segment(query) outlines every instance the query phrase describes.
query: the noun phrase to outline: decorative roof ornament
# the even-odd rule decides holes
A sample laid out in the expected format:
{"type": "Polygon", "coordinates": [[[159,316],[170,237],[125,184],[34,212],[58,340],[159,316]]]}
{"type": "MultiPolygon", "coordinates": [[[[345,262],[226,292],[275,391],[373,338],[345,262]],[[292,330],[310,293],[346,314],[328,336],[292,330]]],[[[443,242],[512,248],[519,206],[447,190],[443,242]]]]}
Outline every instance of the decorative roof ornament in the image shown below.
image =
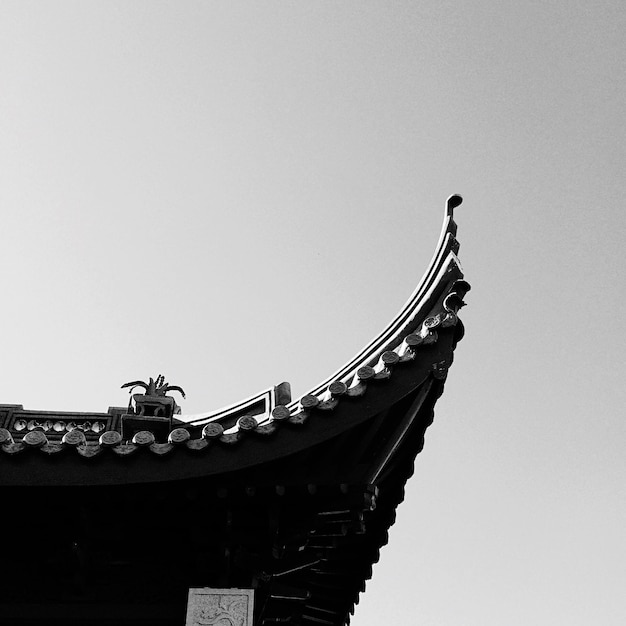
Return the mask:
{"type": "Polygon", "coordinates": [[[165,397],[169,391],[176,391],[180,393],[184,399],[186,395],[183,389],[179,386],[166,384],[164,376],[161,374],[157,376],[156,382],[151,376],[148,383],[141,381],[134,381],[123,384],[121,388],[130,388],[129,393],[132,393],[135,387],[143,387],[145,391],[145,395],[148,396],[165,397]]]}
{"type": "Polygon", "coordinates": [[[130,441],[149,431],[153,433],[152,440],[166,441],[173,426],[173,416],[180,414],[180,408],[173,397],[166,395],[169,391],[177,391],[185,398],[185,391],[179,386],[167,384],[163,375],[159,375],[156,379],[150,378],[148,383],[140,380],[126,383],[120,388],[130,388],[128,393],[132,394],[126,414],[121,417],[122,436],[124,440],[130,441]],[[135,387],[141,387],[146,392],[142,394],[133,394],[135,387]]]}

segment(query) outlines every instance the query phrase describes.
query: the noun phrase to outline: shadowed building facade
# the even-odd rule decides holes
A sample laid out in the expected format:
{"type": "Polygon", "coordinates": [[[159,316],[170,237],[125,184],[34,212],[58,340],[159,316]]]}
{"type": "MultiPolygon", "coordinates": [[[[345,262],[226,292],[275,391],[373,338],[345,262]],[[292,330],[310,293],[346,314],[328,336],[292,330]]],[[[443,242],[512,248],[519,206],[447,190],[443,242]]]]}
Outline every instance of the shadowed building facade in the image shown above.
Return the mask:
{"type": "Polygon", "coordinates": [[[433,259],[416,291],[389,326],[345,366],[301,398],[292,401],[286,382],[226,409],[185,419],[171,393],[185,393],[161,379],[128,383],[145,391],[133,395],[129,407],[109,409],[107,413],[74,413],[29,411],[18,405],[0,405],[0,482],[4,513],[0,517],[3,575],[0,590],[0,624],[31,625],[53,624],[181,626],[185,625],[254,626],[285,624],[342,626],[346,624],[379,556],[419,452],[463,330],[458,314],[469,287],[460,269],[453,210],[462,200],[454,195],[447,202],[443,228],[433,259]]]}

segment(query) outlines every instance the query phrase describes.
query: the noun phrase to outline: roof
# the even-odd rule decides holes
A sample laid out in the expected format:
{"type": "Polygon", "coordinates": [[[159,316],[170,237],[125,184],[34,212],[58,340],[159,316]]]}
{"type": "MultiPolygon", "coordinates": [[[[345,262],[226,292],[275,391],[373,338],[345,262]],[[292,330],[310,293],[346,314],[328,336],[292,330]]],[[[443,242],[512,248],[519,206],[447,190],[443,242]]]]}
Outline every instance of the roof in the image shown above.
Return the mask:
{"type": "Polygon", "coordinates": [[[0,624],[134,624],[138,622],[166,626],[183,623],[186,595],[190,587],[236,587],[255,588],[255,626],[285,624],[345,626],[376,563],[424,440],[464,328],[457,315],[469,288],[460,268],[453,210],[462,200],[454,195],[447,202],[442,231],[433,259],[415,292],[392,322],[349,362],[303,396],[292,400],[286,382],[220,411],[182,419],[172,397],[158,394],[159,384],[143,384],[151,393],[135,395],[135,407],[112,407],[105,413],[30,412],[17,405],[0,405],[0,486],[11,513],[0,518],[0,536],[20,539],[6,542],[2,559],[11,575],[0,594],[0,624]]]}
{"type": "Polygon", "coordinates": [[[448,199],[440,238],[432,260],[420,283],[403,308],[385,329],[350,361],[306,394],[291,402],[288,384],[284,383],[222,410],[197,416],[185,423],[175,415],[165,436],[159,437],[149,420],[137,418],[133,436],[125,439],[120,424],[130,409],[113,407],[106,413],[69,413],[24,410],[21,405],[0,405],[0,461],[2,465],[1,483],[8,484],[98,484],[129,480],[127,469],[115,469],[136,458],[134,481],[150,482],[172,477],[214,474],[268,462],[329,439],[368,419],[415,388],[427,377],[444,378],[451,363],[453,346],[446,334],[453,328],[454,344],[463,335],[458,313],[468,288],[457,257],[458,247],[453,211],[462,201],[456,194],[448,199]],[[150,466],[149,458],[180,457],[184,467],[158,465],[159,471],[150,466]],[[34,470],[35,458],[46,459],[45,471],[23,473],[24,465],[34,470]]]}

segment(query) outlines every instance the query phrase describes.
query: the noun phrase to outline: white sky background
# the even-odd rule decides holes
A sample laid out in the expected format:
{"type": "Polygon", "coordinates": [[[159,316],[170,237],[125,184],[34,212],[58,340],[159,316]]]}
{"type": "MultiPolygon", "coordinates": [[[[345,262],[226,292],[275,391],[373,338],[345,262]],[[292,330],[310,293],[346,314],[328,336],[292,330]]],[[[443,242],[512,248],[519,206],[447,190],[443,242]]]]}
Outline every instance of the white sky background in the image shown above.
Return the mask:
{"type": "Polygon", "coordinates": [[[1,401],[33,409],[102,410],[128,402],[121,383],[162,373],[187,390],[186,414],[217,408],[286,379],[300,396],[350,358],[386,325],[408,297],[429,261],[438,236],[445,197],[460,192],[466,201],[457,211],[462,263],[473,288],[462,316],[467,329],[390,538],[353,621],[356,626],[415,623],[425,626],[617,625],[626,624],[626,547],[624,339],[624,89],[626,11],[621,2],[389,2],[385,3],[33,2],[0,2],[0,165],[2,328],[0,335],[1,401]]]}

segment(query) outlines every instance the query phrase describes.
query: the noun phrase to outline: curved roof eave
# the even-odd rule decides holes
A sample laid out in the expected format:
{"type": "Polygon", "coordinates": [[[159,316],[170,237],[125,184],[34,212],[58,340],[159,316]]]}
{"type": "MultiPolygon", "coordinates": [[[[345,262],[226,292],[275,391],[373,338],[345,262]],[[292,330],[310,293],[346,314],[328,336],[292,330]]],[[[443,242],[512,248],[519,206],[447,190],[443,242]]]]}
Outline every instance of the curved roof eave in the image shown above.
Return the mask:
{"type": "MultiPolygon", "coordinates": [[[[457,268],[462,279],[462,268],[457,254],[459,247],[456,237],[457,226],[454,220],[454,209],[462,204],[462,196],[453,193],[446,201],[443,222],[437,245],[427,268],[413,292],[393,320],[354,357],[302,397],[314,395],[321,396],[332,382],[339,381],[349,384],[360,367],[376,363],[384,351],[389,349],[403,334],[407,334],[416,325],[416,321],[427,306],[430,298],[452,268],[457,268]]],[[[217,410],[195,415],[183,415],[179,418],[190,425],[207,423],[226,419],[230,413],[237,412],[262,399],[267,398],[267,409],[260,423],[267,423],[275,406],[273,388],[269,388],[240,401],[217,410]]],[[[301,398],[286,404],[291,413],[297,411],[301,398]]]]}
{"type": "Polygon", "coordinates": [[[458,247],[453,211],[461,202],[460,196],[451,196],[447,202],[441,235],[431,262],[420,283],[399,313],[382,332],[342,368],[296,401],[277,403],[275,390],[271,389],[223,410],[204,415],[171,431],[167,443],[158,443],[150,432],[141,431],[129,442],[124,442],[117,431],[104,432],[97,443],[87,441],[82,433],[68,432],[60,442],[48,440],[43,431],[35,430],[15,439],[9,430],[0,427],[0,443],[7,461],[0,475],[0,484],[49,485],[58,484],[89,485],[173,480],[212,475],[244,469],[285,457],[332,438],[381,413],[432,377],[443,379],[452,360],[452,351],[463,330],[457,315],[469,286],[465,281],[457,256],[458,247]],[[233,417],[259,399],[265,400],[267,411],[257,415],[244,415],[232,426],[233,417]],[[235,452],[240,441],[246,441],[239,455],[235,452]],[[157,458],[167,458],[168,463],[154,463],[157,458]],[[334,415],[330,420],[322,418],[321,414],[334,415]],[[306,423],[306,433],[297,428],[306,423]]]}

